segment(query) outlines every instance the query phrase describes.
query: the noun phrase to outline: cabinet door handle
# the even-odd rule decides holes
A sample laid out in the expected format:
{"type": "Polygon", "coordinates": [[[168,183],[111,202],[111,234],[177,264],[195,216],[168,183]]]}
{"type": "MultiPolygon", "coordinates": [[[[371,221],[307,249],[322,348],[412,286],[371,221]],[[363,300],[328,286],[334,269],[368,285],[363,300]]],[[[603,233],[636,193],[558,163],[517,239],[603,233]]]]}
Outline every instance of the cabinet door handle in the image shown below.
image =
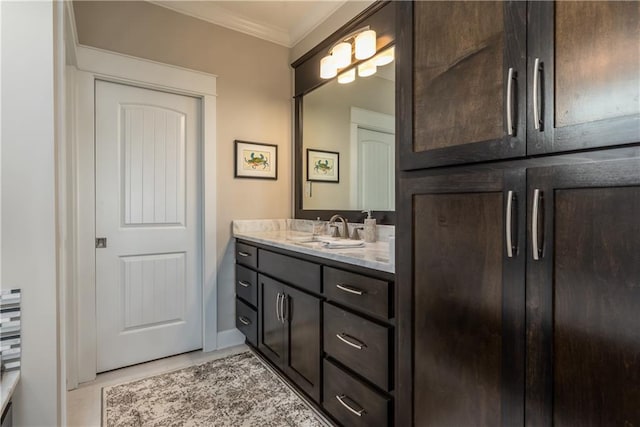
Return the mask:
{"type": "Polygon", "coordinates": [[[281,322],[284,324],[286,321],[287,320],[285,316],[285,304],[286,294],[283,293],[280,302],[280,306],[281,322]]]}
{"type": "Polygon", "coordinates": [[[243,316],[239,316],[238,319],[241,323],[245,325],[249,325],[251,324],[250,319],[247,318],[243,316]]]}
{"type": "Polygon", "coordinates": [[[542,197],[542,193],[539,189],[535,189],[533,196],[532,221],[532,245],[533,259],[537,261],[542,257],[542,251],[539,245],[539,226],[538,228],[540,204],[542,197]]]}
{"type": "Polygon", "coordinates": [[[506,105],[507,111],[507,135],[514,135],[513,116],[513,92],[512,94],[514,75],[514,71],[511,66],[508,71],[507,88],[507,107],[506,105]]]}
{"type": "Polygon", "coordinates": [[[251,255],[251,254],[246,252],[240,251],[238,253],[239,256],[244,257],[250,257],[251,255]]]}
{"type": "Polygon", "coordinates": [[[362,350],[366,345],[360,341],[356,339],[355,338],[343,333],[339,333],[335,335],[337,336],[336,337],[346,344],[359,350],[362,350]],[[350,338],[350,340],[346,338],[346,337],[350,338]]]}
{"type": "Polygon", "coordinates": [[[243,287],[247,288],[250,287],[251,284],[248,282],[241,280],[239,280],[238,283],[240,285],[243,287]]]}
{"type": "Polygon", "coordinates": [[[513,240],[513,203],[517,198],[513,191],[509,190],[507,194],[506,221],[506,227],[505,231],[506,235],[506,244],[507,256],[512,259],[514,255],[514,250],[517,254],[517,245],[514,245],[513,240]]]}
{"type": "MultiPolygon", "coordinates": [[[[347,396],[343,394],[341,395],[337,395],[335,396],[338,401],[347,409],[354,414],[360,417],[365,413],[365,409],[360,409],[358,410],[354,408],[347,404],[344,400],[347,396]]],[[[349,398],[349,399],[353,401],[354,400],[349,398]]]]}
{"type": "Polygon", "coordinates": [[[336,287],[341,290],[345,292],[357,295],[363,295],[364,292],[358,289],[342,284],[337,284],[336,287]]]}
{"type": "Polygon", "coordinates": [[[540,58],[535,58],[534,64],[533,77],[533,84],[532,95],[533,105],[534,125],[535,130],[539,130],[541,124],[539,106],[539,100],[538,89],[540,77],[540,58]]]}
{"type": "Polygon", "coordinates": [[[282,322],[282,318],[281,320],[279,309],[280,311],[280,300],[281,294],[278,292],[276,300],[276,316],[278,321],[282,322]]]}

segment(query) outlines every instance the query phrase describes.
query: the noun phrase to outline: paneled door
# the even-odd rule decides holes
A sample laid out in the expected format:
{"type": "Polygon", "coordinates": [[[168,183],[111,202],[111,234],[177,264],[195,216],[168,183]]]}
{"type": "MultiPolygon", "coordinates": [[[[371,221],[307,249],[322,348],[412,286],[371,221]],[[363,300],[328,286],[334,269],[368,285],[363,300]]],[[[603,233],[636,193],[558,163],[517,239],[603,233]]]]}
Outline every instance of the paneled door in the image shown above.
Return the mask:
{"type": "Polygon", "coordinates": [[[96,86],[95,146],[96,188],[96,295],[97,317],[97,368],[100,372],[201,348],[202,342],[200,179],[199,152],[200,142],[200,102],[195,98],[118,84],[98,81],[96,86]]]}
{"type": "Polygon", "coordinates": [[[520,169],[511,171],[484,171],[444,174],[404,180],[400,201],[399,236],[405,236],[411,233],[413,237],[402,239],[397,253],[414,253],[413,257],[403,257],[398,265],[398,280],[405,284],[398,289],[398,368],[396,426],[501,426],[522,425],[524,410],[524,360],[525,290],[524,279],[525,249],[524,245],[525,171],[520,169]]]}
{"type": "Polygon", "coordinates": [[[398,81],[411,90],[398,91],[399,116],[404,126],[398,127],[400,168],[406,170],[525,156],[526,149],[525,107],[526,71],[526,3],[515,1],[419,1],[398,3],[398,81]]]}
{"type": "Polygon", "coordinates": [[[640,426],[640,162],[637,158],[632,160],[608,161],[585,165],[560,166],[530,169],[527,175],[530,242],[527,246],[527,375],[526,426],[596,426],[607,425],[640,426]]]}
{"type": "Polygon", "coordinates": [[[283,316],[285,301],[284,285],[277,281],[269,278],[260,274],[258,279],[259,283],[259,308],[260,318],[258,324],[259,331],[258,343],[259,347],[268,358],[276,365],[282,368],[285,362],[286,353],[285,330],[285,321],[283,316]]]}
{"type": "Polygon", "coordinates": [[[529,3],[528,46],[528,121],[528,154],[539,154],[640,142],[640,1],[534,1],[529,3]]]}

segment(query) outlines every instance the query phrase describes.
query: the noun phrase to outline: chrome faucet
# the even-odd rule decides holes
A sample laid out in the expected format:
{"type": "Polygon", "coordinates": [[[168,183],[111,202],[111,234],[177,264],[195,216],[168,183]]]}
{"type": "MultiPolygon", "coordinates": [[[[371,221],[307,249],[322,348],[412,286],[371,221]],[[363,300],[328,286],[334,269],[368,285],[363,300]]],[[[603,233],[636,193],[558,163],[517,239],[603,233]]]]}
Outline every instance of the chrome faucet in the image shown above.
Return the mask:
{"type": "Polygon", "coordinates": [[[331,217],[329,221],[329,227],[335,229],[332,233],[332,237],[338,237],[349,238],[348,223],[346,219],[337,214],[331,217]],[[343,229],[342,236],[338,230],[338,225],[335,225],[336,220],[342,221],[343,229]]]}

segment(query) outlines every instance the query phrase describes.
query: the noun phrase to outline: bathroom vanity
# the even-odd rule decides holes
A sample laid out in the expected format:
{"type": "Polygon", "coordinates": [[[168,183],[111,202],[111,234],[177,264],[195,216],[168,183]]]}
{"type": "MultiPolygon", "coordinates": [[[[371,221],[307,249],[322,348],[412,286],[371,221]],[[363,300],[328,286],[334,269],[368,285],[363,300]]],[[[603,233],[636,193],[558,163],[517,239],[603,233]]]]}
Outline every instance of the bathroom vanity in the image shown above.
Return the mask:
{"type": "Polygon", "coordinates": [[[339,424],[347,426],[385,426],[393,424],[394,400],[394,362],[395,324],[394,301],[394,266],[389,260],[388,241],[367,244],[362,248],[328,249],[312,239],[309,232],[292,230],[288,227],[263,231],[242,231],[234,224],[236,267],[236,326],[246,337],[246,342],[317,408],[339,424]]]}

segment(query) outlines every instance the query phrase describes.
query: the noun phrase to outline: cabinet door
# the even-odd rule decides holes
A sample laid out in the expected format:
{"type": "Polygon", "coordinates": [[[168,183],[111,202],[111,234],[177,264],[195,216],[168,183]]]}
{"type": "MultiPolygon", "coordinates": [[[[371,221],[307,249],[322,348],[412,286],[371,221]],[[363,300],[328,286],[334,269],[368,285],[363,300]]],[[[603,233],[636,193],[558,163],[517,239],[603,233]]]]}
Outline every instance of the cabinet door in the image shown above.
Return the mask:
{"type": "Polygon", "coordinates": [[[481,426],[522,425],[524,414],[524,223],[525,190],[524,169],[507,172],[500,171],[442,175],[403,180],[398,223],[399,253],[414,253],[398,260],[398,369],[396,425],[437,426],[481,426]]]}
{"type": "Polygon", "coordinates": [[[604,162],[588,165],[532,169],[528,171],[529,213],[533,210],[534,192],[538,190],[538,215],[532,214],[529,229],[531,244],[527,244],[527,379],[526,424],[532,426],[553,426],[640,425],[640,159],[604,162]],[[536,238],[538,251],[531,246],[536,238]]]}
{"type": "Polygon", "coordinates": [[[288,347],[287,356],[285,362],[285,373],[316,402],[320,401],[321,332],[320,299],[290,287],[285,287],[286,294],[284,315],[287,323],[286,336],[288,347]]]}
{"type": "Polygon", "coordinates": [[[529,3],[528,44],[528,91],[530,95],[528,104],[528,154],[537,154],[640,142],[640,2],[606,1],[538,1],[529,3]]]}
{"type": "Polygon", "coordinates": [[[284,285],[263,275],[258,275],[259,285],[259,347],[263,354],[270,359],[273,363],[282,368],[284,364],[286,350],[285,347],[285,323],[281,314],[283,311],[284,285]]]}
{"type": "Polygon", "coordinates": [[[526,150],[525,138],[526,40],[526,2],[478,1],[421,1],[417,2],[399,2],[398,7],[398,60],[397,67],[399,87],[397,103],[399,107],[400,167],[404,170],[523,156],[526,150]]]}

